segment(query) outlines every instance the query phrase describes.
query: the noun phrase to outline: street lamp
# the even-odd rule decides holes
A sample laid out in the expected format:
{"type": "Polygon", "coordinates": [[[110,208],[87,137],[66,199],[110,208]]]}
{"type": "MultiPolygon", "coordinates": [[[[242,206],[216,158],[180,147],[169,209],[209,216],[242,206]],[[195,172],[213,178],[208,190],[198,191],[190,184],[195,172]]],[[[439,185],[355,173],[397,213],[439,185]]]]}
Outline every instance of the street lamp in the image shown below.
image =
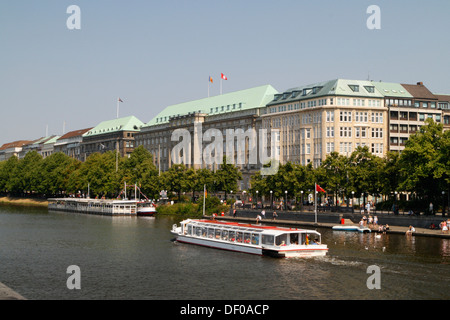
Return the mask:
{"type": "Polygon", "coordinates": [[[285,210],[287,210],[287,195],[288,191],[286,189],[285,191],[285,210]]]}
{"type": "Polygon", "coordinates": [[[351,194],[352,192],[352,215],[354,212],[354,193],[356,192],[352,191],[351,194]]]}
{"type": "Polygon", "coordinates": [[[257,189],[256,192],[256,209],[258,205],[258,195],[259,191],[257,189]]]}
{"type": "Polygon", "coordinates": [[[397,209],[397,196],[398,192],[396,190],[394,193],[394,214],[397,214],[398,210],[397,209]]]}
{"type": "Polygon", "coordinates": [[[273,192],[274,191],[270,190],[270,207],[272,211],[273,207],[273,197],[272,199],[273,192]]]}
{"type": "Polygon", "coordinates": [[[442,216],[443,218],[445,215],[445,204],[446,206],[445,199],[445,191],[442,191],[443,201],[442,216]]]}
{"type": "Polygon", "coordinates": [[[301,192],[301,210],[302,212],[303,204],[303,190],[299,191],[301,192]]]}

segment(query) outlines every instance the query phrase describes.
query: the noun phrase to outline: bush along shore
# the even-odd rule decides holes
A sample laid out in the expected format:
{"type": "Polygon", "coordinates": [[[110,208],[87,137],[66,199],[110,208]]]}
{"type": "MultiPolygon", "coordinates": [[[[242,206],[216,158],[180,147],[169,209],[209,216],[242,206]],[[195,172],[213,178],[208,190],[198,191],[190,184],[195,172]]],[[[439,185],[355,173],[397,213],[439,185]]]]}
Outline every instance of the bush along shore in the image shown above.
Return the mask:
{"type": "Polygon", "coordinates": [[[3,205],[8,205],[25,206],[46,207],[48,206],[48,202],[46,199],[34,198],[18,197],[4,196],[0,196],[0,204],[3,205]]]}
{"type": "MultiPolygon", "coordinates": [[[[203,215],[203,199],[201,196],[197,203],[186,202],[182,202],[171,204],[169,203],[157,206],[157,211],[158,215],[169,215],[193,218],[201,218],[203,215]]],[[[205,200],[205,215],[211,216],[215,213],[219,217],[224,211],[224,215],[228,213],[230,209],[230,205],[226,205],[221,203],[217,197],[207,197],[205,200]]]]}

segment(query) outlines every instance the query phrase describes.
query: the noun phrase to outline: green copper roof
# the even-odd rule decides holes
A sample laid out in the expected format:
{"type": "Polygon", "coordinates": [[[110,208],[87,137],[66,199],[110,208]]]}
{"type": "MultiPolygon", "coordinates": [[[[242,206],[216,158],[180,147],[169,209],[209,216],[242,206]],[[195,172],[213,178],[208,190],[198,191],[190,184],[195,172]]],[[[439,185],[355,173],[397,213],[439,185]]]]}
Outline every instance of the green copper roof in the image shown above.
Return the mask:
{"type": "Polygon", "coordinates": [[[279,92],[270,85],[265,85],[257,87],[233,92],[211,97],[201,99],[168,106],[154,118],[145,125],[148,126],[158,125],[169,121],[170,117],[185,115],[196,112],[197,113],[203,113],[211,115],[245,110],[263,107],[270,101],[273,99],[274,94],[279,92]]]}
{"type": "Polygon", "coordinates": [[[57,141],[56,140],[60,138],[60,136],[56,135],[51,137],[50,136],[50,140],[49,138],[48,140],[44,142],[44,145],[49,144],[53,144],[57,141]]]}
{"type": "Polygon", "coordinates": [[[413,96],[399,83],[377,82],[372,82],[373,84],[377,89],[383,96],[395,97],[412,98],[413,96]]]}
{"type": "Polygon", "coordinates": [[[140,127],[144,125],[144,123],[132,115],[127,117],[119,118],[117,119],[104,121],[82,135],[84,137],[93,136],[108,133],[122,131],[139,131],[140,127]]]}
{"type": "Polygon", "coordinates": [[[374,83],[370,81],[341,79],[335,79],[333,80],[325,81],[293,88],[289,89],[282,93],[275,95],[275,99],[268,104],[269,105],[277,104],[302,100],[318,98],[325,96],[348,96],[372,98],[381,98],[384,96],[374,88],[374,83]]]}

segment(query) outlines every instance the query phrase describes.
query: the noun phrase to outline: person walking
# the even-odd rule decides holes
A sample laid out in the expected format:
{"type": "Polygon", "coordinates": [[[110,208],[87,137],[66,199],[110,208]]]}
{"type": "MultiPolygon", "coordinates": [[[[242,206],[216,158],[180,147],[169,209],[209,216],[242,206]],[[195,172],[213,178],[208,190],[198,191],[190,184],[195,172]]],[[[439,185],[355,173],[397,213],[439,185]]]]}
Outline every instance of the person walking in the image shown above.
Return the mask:
{"type": "Polygon", "coordinates": [[[273,213],[273,220],[276,220],[276,216],[277,218],[278,216],[276,212],[275,210],[273,213]]]}

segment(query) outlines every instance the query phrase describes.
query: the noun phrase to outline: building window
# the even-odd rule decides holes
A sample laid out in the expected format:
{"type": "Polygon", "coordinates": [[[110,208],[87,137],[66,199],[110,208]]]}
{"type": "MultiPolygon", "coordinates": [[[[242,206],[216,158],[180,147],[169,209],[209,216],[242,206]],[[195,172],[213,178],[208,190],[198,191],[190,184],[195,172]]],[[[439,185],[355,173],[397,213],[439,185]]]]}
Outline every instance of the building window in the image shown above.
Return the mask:
{"type": "Polygon", "coordinates": [[[354,92],[359,92],[359,85],[349,85],[350,89],[354,92]]]}
{"type": "Polygon", "coordinates": [[[334,151],[334,142],[327,142],[326,147],[326,153],[330,153],[334,151]]]}
{"type": "Polygon", "coordinates": [[[374,93],[375,91],[373,86],[364,86],[364,87],[368,93],[374,93]]]}
{"type": "Polygon", "coordinates": [[[350,111],[340,111],[340,122],[351,122],[352,120],[352,112],[350,111]]]}
{"type": "Polygon", "coordinates": [[[327,127],[326,130],[326,137],[330,138],[333,137],[334,137],[334,127],[327,127]]]}
{"type": "Polygon", "coordinates": [[[334,111],[326,111],[326,122],[334,122],[334,111]]]}
{"type": "Polygon", "coordinates": [[[349,139],[352,135],[352,128],[350,127],[340,127],[340,137],[349,137],[349,139]]]}

